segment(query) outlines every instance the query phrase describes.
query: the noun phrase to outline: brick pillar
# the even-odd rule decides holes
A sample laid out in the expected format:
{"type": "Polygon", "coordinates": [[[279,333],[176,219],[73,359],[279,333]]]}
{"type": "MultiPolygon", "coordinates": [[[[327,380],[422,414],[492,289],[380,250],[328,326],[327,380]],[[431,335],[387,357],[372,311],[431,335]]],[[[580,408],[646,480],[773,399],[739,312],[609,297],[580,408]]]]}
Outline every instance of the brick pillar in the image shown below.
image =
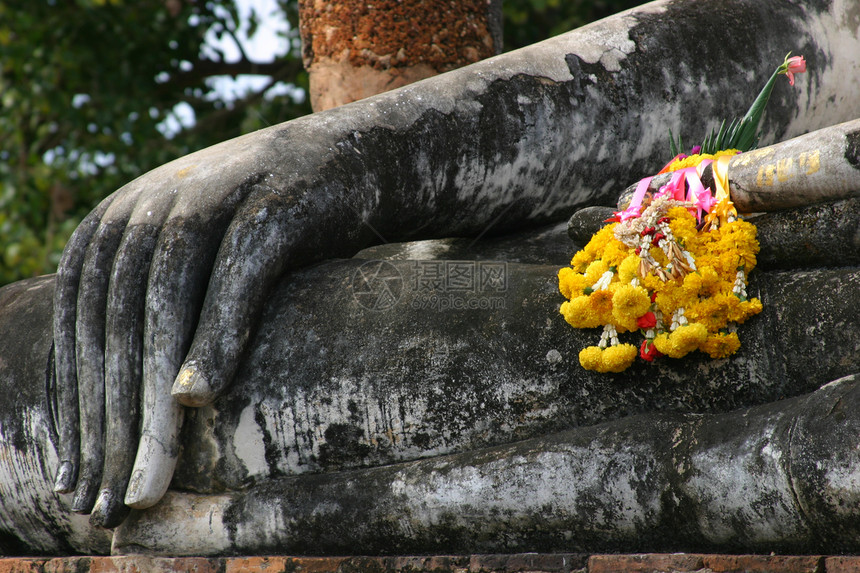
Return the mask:
{"type": "Polygon", "coordinates": [[[310,75],[310,98],[314,111],[320,111],[376,94],[484,59],[501,52],[501,0],[299,0],[299,12],[304,64],[310,75]]]}

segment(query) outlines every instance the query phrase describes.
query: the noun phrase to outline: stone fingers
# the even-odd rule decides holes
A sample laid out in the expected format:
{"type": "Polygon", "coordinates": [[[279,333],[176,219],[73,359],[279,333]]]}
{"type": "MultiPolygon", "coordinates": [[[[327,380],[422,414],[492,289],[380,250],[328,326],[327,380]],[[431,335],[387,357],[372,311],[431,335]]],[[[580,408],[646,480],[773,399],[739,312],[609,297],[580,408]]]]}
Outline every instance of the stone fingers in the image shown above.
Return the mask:
{"type": "Polygon", "coordinates": [[[138,443],[140,408],[140,388],[142,376],[142,361],[144,306],[149,269],[159,231],[168,215],[176,195],[175,191],[159,192],[149,192],[136,206],[124,234],[113,263],[107,302],[105,345],[105,456],[101,488],[90,519],[95,526],[114,527],[122,521],[128,512],[123,502],[138,443]]]}
{"type": "Polygon", "coordinates": [[[191,348],[173,386],[172,395],[187,406],[201,406],[211,403],[226,387],[234,375],[251,330],[271,285],[289,263],[288,256],[289,247],[298,241],[292,209],[285,205],[277,194],[259,187],[244,205],[231,224],[222,244],[213,271],[200,319],[191,348]]]}
{"type": "Polygon", "coordinates": [[[68,242],[58,267],[57,284],[54,296],[54,309],[53,322],[59,441],[58,445],[59,465],[55,480],[54,490],[59,493],[69,493],[73,491],[77,481],[80,452],[80,438],[77,372],[75,350],[75,325],[79,284],[87,246],[98,228],[100,221],[116,196],[111,195],[100,203],[80,224],[68,242]]]}
{"type": "Polygon", "coordinates": [[[170,390],[184,360],[192,339],[218,248],[237,207],[249,190],[243,185],[225,197],[208,203],[205,208],[186,197],[179,198],[160,234],[149,271],[143,341],[142,419],[140,440],[124,503],[133,508],[146,508],[156,503],[163,495],[171,481],[179,453],[179,433],[183,418],[184,409],[171,395],[170,390]]]}
{"type": "Polygon", "coordinates": [[[75,349],[80,417],[80,468],[72,504],[72,510],[80,513],[89,513],[94,503],[101,480],[104,459],[105,421],[105,397],[104,374],[105,342],[105,319],[111,271],[116,253],[139,194],[131,190],[116,198],[106,211],[86,248],[81,273],[77,300],[75,326],[75,349]]]}

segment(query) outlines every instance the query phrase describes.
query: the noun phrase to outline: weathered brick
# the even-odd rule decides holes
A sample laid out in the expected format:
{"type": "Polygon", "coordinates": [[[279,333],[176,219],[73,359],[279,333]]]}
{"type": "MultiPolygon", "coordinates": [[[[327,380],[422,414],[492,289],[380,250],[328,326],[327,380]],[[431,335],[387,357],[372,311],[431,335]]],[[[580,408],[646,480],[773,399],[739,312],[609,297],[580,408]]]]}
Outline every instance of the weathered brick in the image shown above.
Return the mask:
{"type": "Polygon", "coordinates": [[[218,573],[222,560],[215,558],[189,557],[172,558],[162,557],[137,556],[95,557],[90,558],[89,567],[82,563],[76,564],[77,568],[59,569],[54,573],[79,573],[83,571],[90,573],[148,573],[152,572],[201,573],[218,573]]]}
{"type": "Polygon", "coordinates": [[[578,573],[609,573],[613,572],[650,573],[736,573],[860,573],[860,556],[799,556],[688,554],[639,554],[617,555],[550,554],[525,553],[508,555],[498,554],[449,556],[329,557],[300,557],[278,556],[219,558],[199,558],[193,557],[173,558],[138,556],[98,557],[82,556],[58,558],[0,558],[0,573],[140,573],[159,572],[222,573],[578,573]]]}
{"type": "Polygon", "coordinates": [[[825,569],[826,573],[860,573],[860,556],[834,556],[825,558],[825,569]]]}
{"type": "Polygon", "coordinates": [[[754,573],[758,572],[767,573],[773,572],[786,573],[824,573],[823,556],[792,556],[770,555],[703,555],[704,566],[716,573],[726,573],[745,572],[754,573]]]}
{"type": "Polygon", "coordinates": [[[42,567],[46,561],[45,559],[19,558],[4,558],[0,560],[0,573],[38,573],[42,571],[42,567]]]}
{"type": "Polygon", "coordinates": [[[641,573],[686,572],[698,571],[704,568],[704,563],[702,555],[694,554],[630,554],[626,555],[592,555],[588,561],[588,573],[641,573]]]}
{"type": "Polygon", "coordinates": [[[391,570],[401,573],[419,572],[426,573],[453,573],[456,571],[465,571],[469,565],[469,556],[437,555],[439,556],[403,556],[387,558],[390,562],[391,570]]]}
{"type": "Polygon", "coordinates": [[[588,556],[583,554],[555,554],[522,553],[518,554],[486,554],[474,555],[470,557],[469,569],[470,573],[567,573],[581,569],[585,567],[588,556]]]}

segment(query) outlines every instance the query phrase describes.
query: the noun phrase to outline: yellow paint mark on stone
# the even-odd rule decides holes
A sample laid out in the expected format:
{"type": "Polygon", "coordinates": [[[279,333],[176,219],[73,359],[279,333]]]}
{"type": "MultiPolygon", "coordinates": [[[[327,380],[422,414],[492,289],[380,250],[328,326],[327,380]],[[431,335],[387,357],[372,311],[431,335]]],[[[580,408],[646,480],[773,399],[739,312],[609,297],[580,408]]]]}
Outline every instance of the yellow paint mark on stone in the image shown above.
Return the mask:
{"type": "Polygon", "coordinates": [[[756,182],[759,187],[768,187],[773,185],[774,181],[775,167],[772,163],[768,165],[764,165],[759,168],[757,175],[756,182]]]}
{"type": "Polygon", "coordinates": [[[781,182],[784,182],[796,175],[794,167],[794,161],[791,157],[778,160],[776,170],[777,179],[781,182]]]}
{"type": "Polygon", "coordinates": [[[805,170],[805,175],[810,175],[820,170],[820,150],[817,149],[811,152],[802,152],[798,158],[798,162],[801,170],[805,170]]]}
{"type": "MultiPolygon", "coordinates": [[[[816,150],[809,152],[802,152],[796,159],[791,157],[779,159],[776,163],[765,164],[760,166],[757,173],[756,182],[759,187],[768,187],[773,185],[775,181],[784,182],[800,174],[810,175],[815,173],[820,170],[820,150],[816,150]]],[[[739,165],[746,165],[750,163],[749,158],[743,163],[738,162],[739,165]]]]}
{"type": "Polygon", "coordinates": [[[191,377],[193,376],[193,370],[186,368],[179,374],[177,382],[179,386],[184,387],[192,387],[191,377]]]}

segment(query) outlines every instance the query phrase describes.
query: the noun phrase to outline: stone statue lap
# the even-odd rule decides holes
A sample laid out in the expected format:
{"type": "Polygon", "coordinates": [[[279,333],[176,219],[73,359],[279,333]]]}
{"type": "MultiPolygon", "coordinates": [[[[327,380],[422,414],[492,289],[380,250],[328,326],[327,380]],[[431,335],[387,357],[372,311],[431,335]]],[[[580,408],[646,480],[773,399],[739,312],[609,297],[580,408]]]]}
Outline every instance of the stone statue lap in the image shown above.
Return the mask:
{"type": "MultiPolygon", "coordinates": [[[[0,412],[0,549],[6,553],[149,552],[176,555],[276,553],[368,553],[597,550],[857,551],[860,456],[857,447],[857,304],[858,262],[849,257],[812,266],[775,254],[772,269],[754,273],[750,286],[765,303],[764,313],[741,328],[745,348],[730,360],[685,359],[675,364],[636,365],[622,376],[581,371],[574,356],[590,334],[572,330],[560,319],[555,271],[574,251],[558,225],[534,234],[490,241],[492,233],[554,223],[587,204],[612,204],[620,189],[664,162],[665,128],[703,134],[715,119],[743,111],[760,86],[732,77],[764,77],[788,49],[802,50],[810,66],[808,88],[775,92],[764,125],[765,139],[781,139],[860,116],[851,59],[859,40],[849,10],[748,1],[708,14],[693,2],[653,3],[534,46],[370,99],[238,138],[163,166],[120,189],[93,212],[68,244],[58,275],[14,284],[0,291],[0,391],[9,398],[0,412]],[[355,253],[371,243],[467,235],[483,240],[419,243],[355,253]],[[474,278],[459,290],[429,280],[441,272],[474,278]]],[[[857,229],[857,198],[806,213],[814,221],[828,212],[857,229]]]]}

